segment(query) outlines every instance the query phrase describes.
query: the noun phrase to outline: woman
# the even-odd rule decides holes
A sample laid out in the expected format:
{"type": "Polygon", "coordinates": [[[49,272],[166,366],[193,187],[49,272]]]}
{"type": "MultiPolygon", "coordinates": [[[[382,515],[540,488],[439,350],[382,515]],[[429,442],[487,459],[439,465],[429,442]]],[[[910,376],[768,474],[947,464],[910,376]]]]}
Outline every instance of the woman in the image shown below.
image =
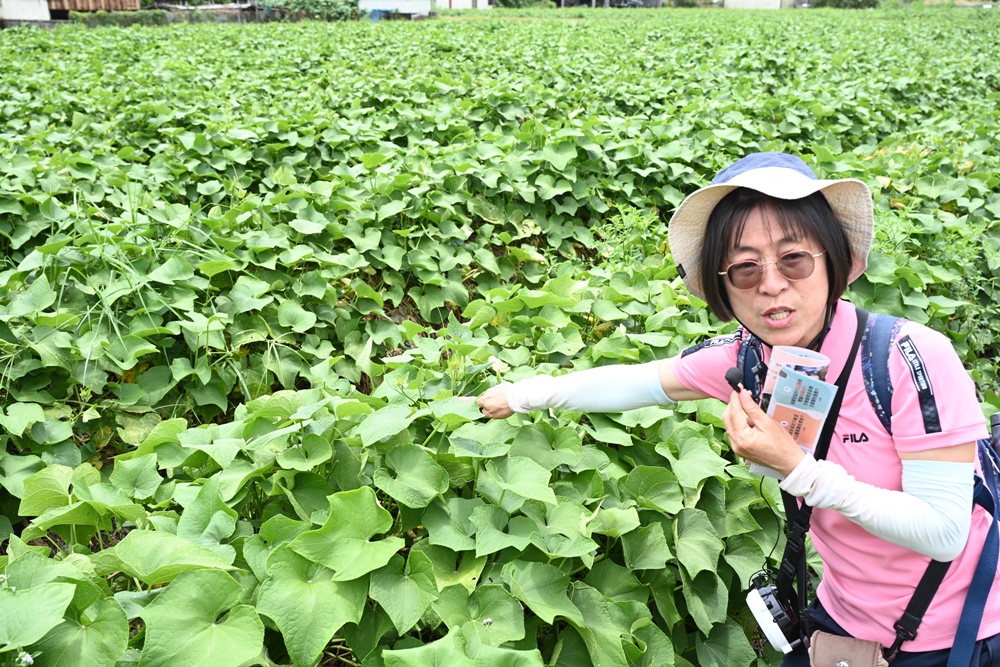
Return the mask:
{"type": "MultiPolygon", "coordinates": [[[[557,377],[542,376],[490,389],[478,399],[483,414],[495,419],[543,408],[613,412],[645,406],[712,397],[728,402],[723,418],[735,454],[780,472],[782,489],[813,506],[811,534],[825,573],[809,612],[814,628],[891,645],[895,637],[893,623],[900,617],[930,559],[954,561],[925,615],[917,637],[903,645],[893,667],[945,665],[969,585],[990,519],[979,506],[970,514],[976,440],[987,435],[973,384],[946,337],[910,321],[901,327],[890,352],[892,435],[881,425],[865,390],[860,358],[855,359],[826,461],[805,453],[780,424],[767,417],[746,389],[732,391],[724,375],[734,365],[742,336],[749,332],[763,341],[765,363],[773,345],[792,345],[817,350],[831,359],[828,378],[837,378],[846,365],[857,324],[855,307],[841,298],[848,284],[865,272],[874,227],[871,194],[859,180],[818,180],[802,160],[786,154],[764,153],[746,156],[718,174],[711,184],[688,197],[675,212],[669,227],[670,248],[686,286],[722,320],[738,319],[741,332],[706,341],[673,358],[642,365],[603,367],[557,377]]],[[[995,579],[980,628],[975,665],[1000,664],[1000,574],[995,579]]],[[[804,649],[785,656],[785,666],[809,664],[804,649]]]]}

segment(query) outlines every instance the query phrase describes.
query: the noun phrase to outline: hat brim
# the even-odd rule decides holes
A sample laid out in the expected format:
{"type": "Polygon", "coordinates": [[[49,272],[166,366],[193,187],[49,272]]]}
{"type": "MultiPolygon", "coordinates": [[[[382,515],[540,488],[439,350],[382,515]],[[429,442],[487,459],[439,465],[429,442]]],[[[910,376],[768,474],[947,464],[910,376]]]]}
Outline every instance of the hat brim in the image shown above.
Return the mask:
{"type": "Polygon", "coordinates": [[[746,187],[776,198],[788,200],[802,199],[819,191],[823,194],[844,231],[850,244],[853,259],[847,282],[852,282],[862,275],[867,267],[867,258],[872,245],[874,218],[871,193],[865,183],[857,179],[821,180],[809,178],[793,170],[780,167],[768,167],[753,170],[740,174],[726,183],[706,186],[688,196],[675,211],[668,226],[668,240],[673,258],[689,291],[700,298],[705,299],[701,278],[700,262],[708,219],[715,206],[728,194],[739,187],[746,187]]]}

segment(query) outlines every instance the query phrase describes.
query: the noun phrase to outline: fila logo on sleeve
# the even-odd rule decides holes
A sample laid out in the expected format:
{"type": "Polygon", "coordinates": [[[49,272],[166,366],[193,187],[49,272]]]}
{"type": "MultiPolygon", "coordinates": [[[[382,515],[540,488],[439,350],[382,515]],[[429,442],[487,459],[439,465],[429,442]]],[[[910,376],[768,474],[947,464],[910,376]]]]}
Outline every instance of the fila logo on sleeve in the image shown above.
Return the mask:
{"type": "Polygon", "coordinates": [[[905,336],[897,341],[897,346],[903,358],[907,365],[916,388],[926,433],[935,433],[941,431],[941,427],[933,389],[930,380],[925,363],[910,336],[905,336]]]}

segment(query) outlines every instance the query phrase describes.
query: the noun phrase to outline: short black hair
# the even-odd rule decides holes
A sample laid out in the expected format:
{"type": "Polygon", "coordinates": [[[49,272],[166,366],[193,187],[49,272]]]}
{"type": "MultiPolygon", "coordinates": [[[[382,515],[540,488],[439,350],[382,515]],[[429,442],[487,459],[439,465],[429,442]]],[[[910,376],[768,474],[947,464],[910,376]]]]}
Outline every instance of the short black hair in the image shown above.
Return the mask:
{"type": "Polygon", "coordinates": [[[719,275],[727,256],[741,237],[749,215],[759,209],[767,220],[777,222],[783,232],[791,238],[812,237],[826,250],[825,258],[829,282],[828,305],[834,305],[845,292],[853,262],[853,257],[847,236],[823,194],[818,192],[801,199],[789,200],[772,197],[748,188],[737,188],[725,196],[714,208],[707,223],[699,268],[706,303],[715,315],[726,322],[735,318],[724,284],[725,277],[719,275]]]}

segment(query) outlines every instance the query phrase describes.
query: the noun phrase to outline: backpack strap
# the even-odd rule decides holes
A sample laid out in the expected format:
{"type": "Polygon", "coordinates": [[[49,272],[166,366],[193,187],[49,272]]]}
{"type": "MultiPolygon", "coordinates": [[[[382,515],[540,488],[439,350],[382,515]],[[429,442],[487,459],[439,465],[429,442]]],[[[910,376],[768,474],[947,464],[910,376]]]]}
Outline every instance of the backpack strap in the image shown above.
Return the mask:
{"type": "MultiPolygon", "coordinates": [[[[991,424],[993,432],[991,438],[978,441],[977,445],[983,476],[975,479],[974,502],[984,507],[992,517],[992,522],[963,607],[952,651],[949,656],[948,667],[968,667],[972,661],[980,623],[1000,557],[1000,529],[998,525],[997,506],[1000,489],[1000,419],[994,414],[991,424]]],[[[870,313],[861,346],[863,378],[871,405],[887,433],[892,434],[891,417],[891,405],[893,390],[889,375],[888,362],[891,349],[906,319],[870,313]]],[[[951,564],[931,561],[904,614],[895,624],[896,640],[887,652],[889,657],[894,656],[903,642],[914,638],[923,616],[951,564]]]]}
{"type": "Polygon", "coordinates": [[[949,656],[948,667],[969,667],[972,663],[981,621],[1000,558],[1000,524],[998,520],[998,506],[1000,487],[1000,456],[997,439],[998,415],[994,414],[991,419],[992,438],[978,441],[977,445],[983,476],[975,480],[974,501],[985,508],[992,517],[983,548],[972,579],[960,617],[954,644],[949,656]]]}
{"type": "Polygon", "coordinates": [[[892,434],[891,419],[891,403],[893,390],[889,375],[888,360],[891,347],[906,320],[886,315],[870,313],[862,340],[861,354],[863,377],[871,405],[887,433],[892,434]]]}

